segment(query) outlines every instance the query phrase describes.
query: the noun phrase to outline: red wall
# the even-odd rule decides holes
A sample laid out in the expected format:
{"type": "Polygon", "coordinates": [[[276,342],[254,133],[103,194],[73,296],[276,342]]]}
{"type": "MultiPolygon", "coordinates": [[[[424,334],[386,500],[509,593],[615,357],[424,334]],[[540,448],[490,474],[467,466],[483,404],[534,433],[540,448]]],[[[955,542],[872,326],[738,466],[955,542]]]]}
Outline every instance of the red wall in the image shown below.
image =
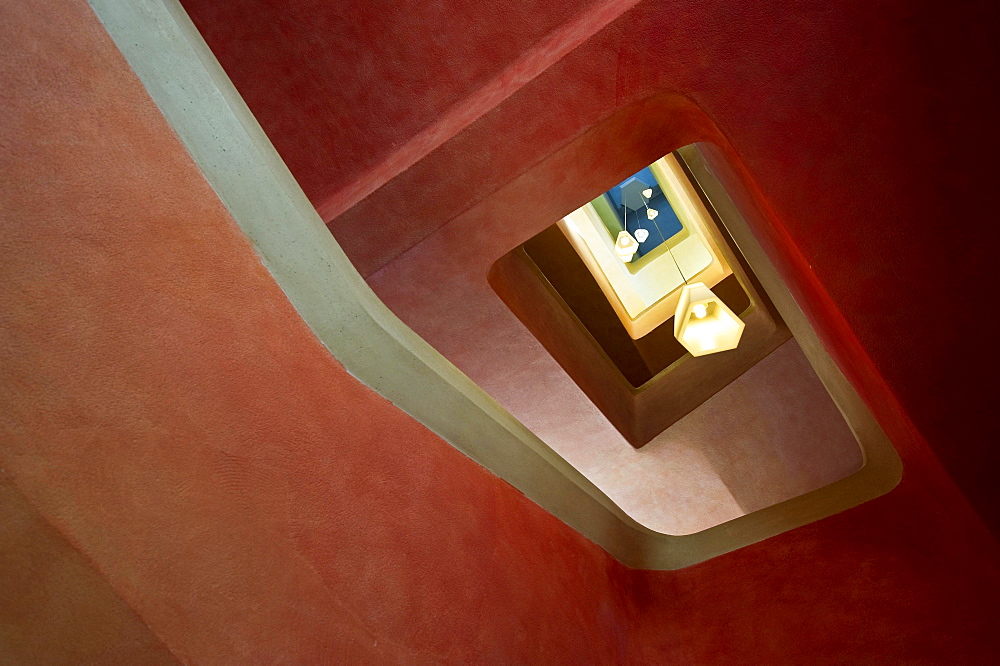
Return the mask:
{"type": "Polygon", "coordinates": [[[176,664],[176,660],[142,620],[118,595],[114,589],[73,545],[41,516],[9,482],[5,475],[0,474],[0,660],[7,664],[176,664]]]}
{"type": "MultiPolygon", "coordinates": [[[[996,216],[991,196],[1000,172],[994,153],[1000,142],[994,111],[1000,102],[999,22],[989,2],[968,2],[947,10],[937,2],[911,0],[721,3],[646,0],[622,16],[481,119],[330,224],[363,275],[369,275],[447,221],[618,109],[663,91],[685,94],[715,122],[700,138],[721,142],[760,193],[757,204],[770,214],[770,227],[758,229],[787,260],[784,273],[843,357],[866,356],[874,363],[872,384],[885,382],[981,515],[994,528],[1000,527],[1000,505],[992,471],[1000,465],[992,408],[997,352],[967,341],[986,326],[979,285],[988,284],[987,255],[996,216]],[[371,235],[345,233],[375,219],[381,222],[371,235]],[[396,209],[412,213],[394,219],[396,209]]],[[[460,97],[469,87],[467,71],[480,72],[480,84],[508,63],[489,48],[473,49],[464,42],[463,24],[422,15],[395,3],[364,3],[371,15],[354,18],[373,29],[327,30],[322,27],[345,16],[338,5],[261,0],[237,3],[183,2],[297,177],[319,207],[351,188],[348,167],[361,179],[371,145],[344,140],[324,159],[316,148],[333,126],[362,127],[380,136],[379,151],[403,145],[415,130],[393,122],[384,100],[404,100],[412,117],[428,124],[440,110],[438,93],[460,97]],[[376,99],[338,103],[302,84],[279,97],[270,92],[287,81],[288,72],[316,87],[349,75],[353,85],[383,90],[376,99]],[[381,15],[409,23],[406,35],[395,41],[376,29],[381,15]],[[437,67],[403,58],[419,44],[436,57],[437,67]],[[331,44],[303,61],[293,43],[331,44]],[[363,67],[377,54],[397,65],[388,71],[363,67]],[[417,91],[408,82],[416,76],[423,82],[417,91]]],[[[478,6],[479,44],[518,43],[537,28],[539,17],[531,8],[500,3],[478,6]]],[[[585,16],[590,4],[554,3],[585,16]]],[[[456,2],[448,4],[463,21],[467,8],[456,2]]],[[[588,175],[565,173],[567,182],[588,175]]]]}
{"type": "Polygon", "coordinates": [[[354,201],[342,202],[342,191],[352,191],[359,181],[396,175],[391,169],[399,153],[410,153],[439,135],[433,128],[444,118],[455,124],[469,121],[466,99],[490,89],[485,98],[499,98],[534,68],[523,60],[528,51],[532,60],[545,61],[566,43],[575,43],[637,0],[575,0],[568,2],[521,0],[515,8],[467,0],[440,2],[401,0],[331,4],[325,0],[251,0],[242,2],[186,2],[211,44],[226,43],[239,57],[229,62],[245,95],[270,101],[258,110],[263,126],[277,129],[273,139],[317,208],[339,212],[354,201]],[[592,7],[597,20],[572,22],[580,6],[592,7]],[[410,145],[422,131],[429,134],[410,145]],[[555,32],[560,39],[548,39],[555,32]]]}
{"type": "MultiPolygon", "coordinates": [[[[903,419],[889,423],[904,458],[905,480],[894,492],[861,507],[678,573],[625,571],[609,557],[348,376],[302,324],[81,0],[3,2],[0,139],[0,355],[0,462],[9,480],[178,657],[185,662],[288,661],[561,663],[882,661],[996,661],[997,547],[903,419]]],[[[595,87],[609,75],[595,63],[674,59],[687,67],[625,69],[620,103],[663,85],[664,71],[688,71],[687,92],[714,118],[767,197],[763,200],[801,254],[786,266],[799,287],[832,297],[817,308],[830,334],[841,311],[863,345],[838,350],[860,364],[866,351],[878,372],[862,372],[866,396],[900,402],[985,516],[996,497],[981,476],[989,413],[965,411],[983,363],[954,363],[955,326],[917,316],[944,295],[947,287],[910,258],[930,254],[929,230],[952,193],[984,191],[989,165],[978,146],[949,141],[987,115],[989,70],[969,66],[947,82],[934,78],[981,50],[981,19],[923,14],[911,3],[834,12],[826,2],[805,17],[742,3],[721,17],[677,3],[668,9],[646,4],[629,19],[647,43],[640,49],[621,23],[558,66],[585,67],[590,52],[595,87]],[[946,158],[959,172],[932,189],[914,167],[946,158]],[[949,40],[939,53],[917,36],[932,28],[949,40]],[[877,286],[883,300],[864,299],[858,283],[877,286]],[[874,235],[857,240],[873,219],[885,220],[874,235]],[[883,376],[894,393],[877,394],[883,376]]],[[[579,83],[568,68],[548,76],[474,127],[470,135],[529,123],[540,107],[562,109],[535,138],[512,130],[488,145],[500,167],[493,181],[462,180],[462,187],[489,187],[590,121],[560,101],[579,83]]],[[[955,203],[954,228],[969,238],[986,206],[972,197],[955,203]]],[[[275,135],[309,129],[297,113],[264,124],[275,135]]],[[[947,246],[974,277],[978,247],[947,246]]],[[[432,165],[411,171],[431,183],[454,175],[432,165]]],[[[505,4],[497,28],[531,20],[505,4]]],[[[344,141],[336,164],[352,162],[355,146],[344,141]]],[[[270,59],[278,69],[298,67],[279,50],[270,59]]],[[[241,16],[260,25],[269,20],[246,9],[241,16]]],[[[0,628],[0,655],[13,632],[0,628]]],[[[239,54],[217,43],[224,62],[239,54]]],[[[327,57],[319,41],[313,59],[327,57]]],[[[988,124],[976,139],[990,141],[988,124]]]]}
{"type": "MultiPolygon", "coordinates": [[[[616,565],[598,549],[348,375],[299,319],[82,0],[6,2],[0,32],[0,107],[0,211],[0,286],[0,469],[182,662],[190,663],[274,662],[439,663],[613,660],[625,643],[616,565]]],[[[1,617],[18,620],[0,627],[0,662],[12,660],[33,608],[9,589],[0,590],[1,617]]],[[[35,619],[67,644],[61,653],[87,655],[70,615],[35,619]]],[[[68,595],[81,588],[80,613],[110,614],[100,588],[51,584],[68,595]]],[[[18,544],[4,541],[0,546],[6,562],[18,544]]],[[[141,661],[158,657],[154,641],[141,661]]]]}

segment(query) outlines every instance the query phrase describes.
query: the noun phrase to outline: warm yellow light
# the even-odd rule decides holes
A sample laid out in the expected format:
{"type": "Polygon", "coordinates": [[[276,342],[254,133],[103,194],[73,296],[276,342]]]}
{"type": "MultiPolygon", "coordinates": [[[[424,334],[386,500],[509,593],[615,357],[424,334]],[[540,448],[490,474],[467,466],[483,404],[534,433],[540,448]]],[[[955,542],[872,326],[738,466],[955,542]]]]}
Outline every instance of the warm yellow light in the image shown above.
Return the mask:
{"type": "Polygon", "coordinates": [[[652,220],[656,218],[659,212],[655,209],[650,208],[648,209],[647,210],[647,219],[652,220]]]}
{"type": "Polygon", "coordinates": [[[653,190],[651,188],[647,188],[642,191],[642,195],[647,199],[651,198],[653,194],[653,190]]]}
{"type": "Polygon", "coordinates": [[[630,262],[638,249],[638,242],[626,231],[621,231],[618,236],[615,245],[615,250],[618,256],[626,263],[630,262]]]}
{"type": "Polygon", "coordinates": [[[694,357],[734,349],[738,346],[745,324],[702,282],[685,285],[682,289],[674,318],[675,337],[694,357]]]}
{"type": "MultiPolygon", "coordinates": [[[[638,224],[629,231],[649,252],[641,256],[636,252],[630,261],[624,261],[615,250],[620,227],[609,236],[603,215],[611,222],[615,208],[602,198],[578,209],[560,221],[558,225],[595,280],[632,339],[639,339],[674,315],[684,279],[702,282],[711,288],[733,272],[719,250],[711,217],[684,174],[676,159],[671,155],[656,162],[651,168],[668,201],[676,212],[685,232],[673,236],[668,243],[654,244],[655,221],[648,222],[648,235],[641,233],[638,224]]],[[[635,213],[646,209],[642,207],[637,211],[629,210],[629,223],[633,224],[635,213]]]]}

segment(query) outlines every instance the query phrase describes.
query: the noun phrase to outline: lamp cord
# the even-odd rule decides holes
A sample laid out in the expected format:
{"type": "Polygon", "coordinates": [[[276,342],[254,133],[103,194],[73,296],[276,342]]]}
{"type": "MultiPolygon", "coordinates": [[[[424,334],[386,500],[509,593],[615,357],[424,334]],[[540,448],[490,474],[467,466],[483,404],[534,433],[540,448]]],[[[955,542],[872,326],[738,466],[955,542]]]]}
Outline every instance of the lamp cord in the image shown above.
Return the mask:
{"type": "MultiPolygon", "coordinates": [[[[661,237],[663,243],[666,247],[685,285],[687,285],[688,281],[681,270],[675,256],[673,255],[672,250],[665,237],[659,227],[654,216],[650,221],[652,221],[658,233],[661,237]]],[[[644,196],[640,196],[647,210],[647,219],[648,215],[649,207],[644,196]]]]}

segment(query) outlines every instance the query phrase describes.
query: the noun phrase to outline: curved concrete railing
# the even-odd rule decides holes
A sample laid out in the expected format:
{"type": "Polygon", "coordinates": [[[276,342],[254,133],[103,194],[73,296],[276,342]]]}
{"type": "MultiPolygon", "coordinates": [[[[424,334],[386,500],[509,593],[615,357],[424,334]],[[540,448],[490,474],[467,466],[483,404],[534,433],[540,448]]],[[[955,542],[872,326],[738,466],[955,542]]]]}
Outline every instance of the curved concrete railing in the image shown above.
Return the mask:
{"type": "Polygon", "coordinates": [[[861,400],[832,361],[697,148],[681,154],[733,236],[853,430],[866,456],[861,470],[828,486],[692,535],[671,536],[642,527],[388,310],[362,279],[302,191],[177,0],[89,0],[92,7],[205,176],[300,315],[326,347],[350,373],[629,567],[676,570],[854,506],[889,491],[900,480],[901,468],[898,456],[861,400]]]}

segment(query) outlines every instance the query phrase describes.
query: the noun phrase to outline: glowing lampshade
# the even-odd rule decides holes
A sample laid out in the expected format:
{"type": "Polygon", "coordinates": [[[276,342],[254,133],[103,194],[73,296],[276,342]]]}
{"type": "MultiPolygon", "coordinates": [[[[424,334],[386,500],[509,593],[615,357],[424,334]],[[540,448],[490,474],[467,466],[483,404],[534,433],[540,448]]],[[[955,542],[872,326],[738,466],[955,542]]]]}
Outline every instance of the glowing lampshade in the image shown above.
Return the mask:
{"type": "Polygon", "coordinates": [[[626,231],[621,231],[617,237],[615,245],[615,250],[618,256],[626,263],[630,262],[638,249],[638,242],[626,231]]]}
{"type": "Polygon", "coordinates": [[[717,352],[735,349],[738,345],[746,324],[738,317],[702,282],[686,285],[682,288],[674,318],[674,331],[676,339],[695,357],[717,352]]]}

